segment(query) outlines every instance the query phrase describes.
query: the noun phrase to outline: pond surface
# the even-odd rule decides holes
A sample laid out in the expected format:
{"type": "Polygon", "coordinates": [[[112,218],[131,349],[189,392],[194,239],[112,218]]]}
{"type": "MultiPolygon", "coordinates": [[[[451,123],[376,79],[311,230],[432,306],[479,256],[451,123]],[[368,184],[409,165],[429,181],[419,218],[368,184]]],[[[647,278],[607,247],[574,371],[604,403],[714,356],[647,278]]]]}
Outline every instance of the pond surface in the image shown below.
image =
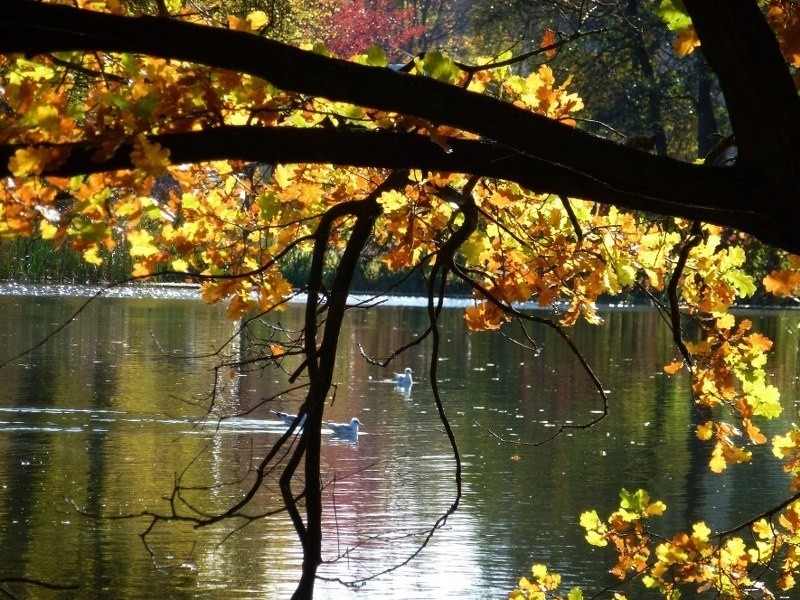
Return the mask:
{"type": "MultiPolygon", "coordinates": [[[[654,311],[606,310],[604,327],[580,326],[571,333],[609,392],[610,416],[588,430],[574,430],[542,446],[511,445],[497,439],[540,442],[564,423],[587,423],[602,413],[602,400],[570,351],[546,327],[532,330],[540,351],[535,355],[495,334],[471,334],[464,328],[461,308],[445,308],[441,322],[443,349],[437,365],[442,398],[458,442],[464,469],[461,506],[418,553],[431,527],[455,500],[454,459],[437,414],[429,384],[430,343],[414,346],[386,370],[368,364],[360,353],[382,358],[424,332],[428,322],[424,308],[398,305],[351,311],[341,338],[335,382],[325,417],[334,422],[358,417],[364,426],[357,442],[324,436],[326,543],[316,598],[379,597],[383,599],[503,599],[534,563],[545,563],[569,584],[606,582],[610,553],[586,545],[577,519],[590,507],[603,514],[615,508],[620,488],[644,488],[667,504],[667,514],[656,524],[665,532],[702,518],[714,529],[727,529],[785,497],[788,483],[766,448],[752,463],[715,476],[706,467],[710,450],[693,438],[686,374],[667,378],[661,368],[676,357],[668,328],[654,311]],[[406,367],[414,369],[415,383],[407,395],[384,380],[406,367]]],[[[73,322],[36,347],[87,301],[85,290],[67,290],[72,296],[33,295],[41,288],[5,288],[0,325],[0,405],[0,578],[23,577],[79,587],[78,591],[56,592],[14,587],[22,597],[161,598],[287,598],[298,577],[301,555],[291,524],[281,511],[278,482],[268,477],[248,512],[260,519],[231,521],[198,529],[186,521],[153,522],[152,515],[216,513],[236,503],[259,461],[287,427],[270,411],[296,412],[304,391],[276,396],[287,387],[288,374],[274,368],[246,372],[213,368],[243,345],[221,307],[203,306],[190,291],[156,287],[143,294],[124,290],[89,303],[73,322]],[[233,417],[222,420],[203,418],[212,396],[216,405],[233,417]],[[220,355],[217,350],[232,338],[235,343],[220,355]]],[[[770,369],[784,394],[785,422],[797,419],[799,312],[754,313],[758,328],[777,342],[770,369]]],[[[298,304],[262,324],[264,336],[279,322],[284,329],[299,329],[303,310],[298,304]]]]}

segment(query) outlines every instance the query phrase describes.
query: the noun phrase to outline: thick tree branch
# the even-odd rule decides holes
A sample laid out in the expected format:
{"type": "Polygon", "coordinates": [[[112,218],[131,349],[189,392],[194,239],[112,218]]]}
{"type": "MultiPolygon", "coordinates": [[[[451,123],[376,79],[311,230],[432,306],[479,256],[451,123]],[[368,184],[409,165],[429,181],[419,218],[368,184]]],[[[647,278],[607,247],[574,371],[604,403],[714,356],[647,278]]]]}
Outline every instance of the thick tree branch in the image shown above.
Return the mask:
{"type": "MultiPolygon", "coordinates": [[[[724,174],[637,152],[497,100],[433,80],[332,59],[249,34],[155,17],[128,18],[23,0],[6,0],[0,19],[0,53],[39,54],[60,51],[132,52],[186,61],[248,73],[287,90],[415,116],[476,133],[486,141],[457,144],[451,158],[432,159],[433,148],[422,153],[426,161],[443,164],[437,168],[512,179],[532,189],[728,225],[756,235],[766,242],[797,252],[800,248],[795,229],[800,217],[795,196],[799,147],[800,109],[795,91],[787,89],[788,76],[782,59],[773,52],[775,43],[753,0],[687,0],[710,63],[719,76],[731,107],[735,132],[740,139],[741,164],[724,174]],[[778,88],[753,84],[766,73],[778,88]],[[747,46],[725,61],[724,52],[747,46]],[[753,91],[739,99],[735,98],[745,87],[753,91]],[[756,43],[746,36],[758,33],[756,43]],[[755,146],[769,140],[770,147],[755,146]]],[[[308,161],[398,167],[422,166],[410,158],[409,140],[375,132],[363,133],[361,150],[336,145],[348,139],[340,131],[331,145],[316,131],[317,145],[307,151],[308,161]],[[398,159],[373,150],[394,145],[398,159]]],[[[274,162],[302,161],[286,148],[280,146],[262,151],[274,162]]],[[[224,142],[228,148],[238,142],[224,142]]]]}
{"type": "MultiPolygon", "coordinates": [[[[741,193],[745,184],[735,169],[702,167],[631,150],[606,142],[613,149],[631,154],[629,161],[618,164],[609,160],[612,153],[600,153],[589,172],[580,172],[566,164],[553,164],[496,143],[473,140],[448,139],[451,153],[446,153],[426,136],[393,132],[346,129],[298,129],[283,127],[222,126],[214,129],[150,136],[151,140],[170,150],[170,158],[175,165],[227,158],[272,163],[323,163],[390,168],[410,168],[475,174],[516,182],[534,191],[588,199],[634,209],[712,222],[746,231],[776,245],[800,249],[800,241],[778,239],[781,225],[754,211],[741,193]],[[633,179],[628,176],[631,168],[645,176],[633,179]]],[[[97,162],[95,155],[97,147],[93,142],[59,145],[67,158],[43,173],[62,176],[134,168],[129,158],[134,146],[125,143],[103,162],[97,162]]],[[[0,176],[9,176],[8,161],[19,145],[0,145],[0,176]]]]}

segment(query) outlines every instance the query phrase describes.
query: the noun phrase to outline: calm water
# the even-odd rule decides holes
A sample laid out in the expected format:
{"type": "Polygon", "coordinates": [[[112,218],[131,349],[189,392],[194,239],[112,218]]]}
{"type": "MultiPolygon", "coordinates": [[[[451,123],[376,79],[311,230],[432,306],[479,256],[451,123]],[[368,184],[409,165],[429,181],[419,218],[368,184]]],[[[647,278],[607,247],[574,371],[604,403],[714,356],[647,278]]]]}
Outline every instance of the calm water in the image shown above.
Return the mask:
{"type": "MultiPolygon", "coordinates": [[[[351,312],[342,336],[336,381],[325,418],[343,422],[356,415],[365,425],[357,444],[326,437],[323,450],[326,473],[326,547],[317,598],[381,597],[385,599],[504,598],[534,561],[546,563],[571,583],[603,581],[610,554],[588,547],[576,522],[584,509],[612,510],[620,487],[645,488],[668,505],[662,531],[704,518],[713,528],[729,528],[785,495],[786,479],[768,458],[715,477],[705,468],[709,450],[692,438],[686,376],[666,379],[660,368],[675,357],[668,330],[653,311],[605,312],[606,327],[580,327],[572,333],[610,393],[610,416],[590,430],[579,430],[540,447],[502,444],[488,430],[511,440],[535,442],[550,436],[558,423],[591,421],[603,404],[574,358],[548,330],[533,330],[542,350],[537,357],[493,334],[468,334],[458,308],[445,310],[441,324],[445,345],[438,366],[441,391],[465,461],[462,507],[414,558],[430,527],[455,499],[454,461],[427,384],[430,345],[419,344],[386,371],[365,362],[358,349],[379,358],[419,335],[427,324],[423,308],[395,306],[351,312]],[[382,381],[409,365],[418,378],[408,396],[382,381]]],[[[269,410],[295,411],[303,393],[263,403],[285,388],[287,376],[276,368],[244,373],[213,368],[221,358],[214,352],[235,334],[222,309],[188,299],[183,291],[158,289],[143,298],[126,291],[92,302],[70,325],[40,347],[2,368],[0,395],[0,578],[21,576],[80,587],[79,592],[43,592],[24,588],[23,597],[162,598],[283,598],[289,596],[299,572],[300,550],[283,513],[250,522],[236,521],[197,530],[185,523],[157,522],[143,539],[154,514],[216,512],[236,501],[254,466],[285,428],[269,410]],[[213,393],[217,405],[237,418],[201,421],[213,393]],[[81,515],[142,515],[127,519],[93,518],[81,515]],[[180,497],[170,500],[177,480],[184,488],[180,497]]],[[[0,363],[38,342],[78,308],[86,298],[28,296],[21,290],[0,297],[0,363]]],[[[778,343],[770,369],[784,390],[787,421],[797,418],[799,312],[774,312],[755,316],[759,327],[778,343]]],[[[268,480],[249,512],[264,515],[280,505],[277,482],[268,480]]],[[[300,327],[301,308],[296,305],[272,321],[288,328],[300,327]]]]}

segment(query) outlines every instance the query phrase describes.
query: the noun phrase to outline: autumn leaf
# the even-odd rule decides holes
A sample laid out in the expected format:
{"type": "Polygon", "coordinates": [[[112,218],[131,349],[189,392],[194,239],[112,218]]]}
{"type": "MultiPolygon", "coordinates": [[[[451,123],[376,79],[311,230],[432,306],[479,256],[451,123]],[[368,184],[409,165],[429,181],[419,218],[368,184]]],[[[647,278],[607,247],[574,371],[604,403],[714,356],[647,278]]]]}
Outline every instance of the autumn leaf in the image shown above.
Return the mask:
{"type": "Polygon", "coordinates": [[[691,26],[691,20],[682,4],[679,0],[662,0],[656,10],[658,14],[670,30],[679,31],[691,26]]]}
{"type": "Polygon", "coordinates": [[[142,134],[136,136],[133,149],[131,153],[131,161],[134,166],[147,174],[156,176],[164,174],[170,163],[169,158],[170,153],[169,149],[163,149],[160,144],[151,142],[142,134]]]}
{"type": "Polygon", "coordinates": [[[700,46],[700,41],[693,26],[690,26],[677,32],[677,38],[673,41],[673,50],[676,56],[681,57],[687,56],[693,52],[695,48],[700,46]]]}
{"type": "Polygon", "coordinates": [[[547,29],[543,35],[540,44],[540,49],[544,49],[544,52],[547,57],[550,58],[554,57],[557,53],[557,48],[553,47],[556,43],[556,38],[555,33],[551,29],[547,29]]]}
{"type": "Polygon", "coordinates": [[[586,530],[585,538],[590,545],[602,547],[608,545],[608,541],[604,538],[607,531],[606,526],[601,522],[597,513],[594,509],[581,514],[580,519],[580,525],[586,530]]]}
{"type": "Polygon", "coordinates": [[[697,438],[701,440],[706,441],[710,440],[713,434],[714,428],[714,421],[707,421],[703,423],[696,426],[696,434],[697,438]]]}
{"type": "Polygon", "coordinates": [[[764,288],[770,293],[776,296],[794,296],[800,288],[800,271],[792,270],[784,270],[782,271],[773,271],[764,277],[763,282],[764,288]]]}
{"type": "Polygon", "coordinates": [[[268,15],[264,11],[260,10],[256,10],[248,14],[246,18],[250,28],[253,31],[257,31],[268,25],[270,20],[268,15]]]}
{"type": "Polygon", "coordinates": [[[250,300],[244,290],[240,290],[232,296],[226,311],[228,318],[233,321],[237,320],[247,315],[252,309],[252,305],[250,300]]]}
{"type": "Polygon", "coordinates": [[[160,252],[159,248],[155,245],[154,238],[150,233],[144,230],[127,232],[127,240],[130,246],[129,252],[131,256],[140,257],[148,257],[160,252]]]}
{"type": "Polygon", "coordinates": [[[83,257],[85,261],[91,264],[96,265],[101,265],[103,262],[103,260],[99,253],[99,248],[97,245],[93,245],[85,250],[83,253],[83,257]]]}
{"type": "Polygon", "coordinates": [[[679,371],[684,365],[684,361],[674,361],[664,367],[664,372],[670,375],[673,375],[679,371]]]}
{"type": "Polygon", "coordinates": [[[170,267],[171,265],[172,270],[179,272],[187,272],[190,267],[189,263],[183,258],[179,258],[172,261],[170,267]]]}
{"type": "Polygon", "coordinates": [[[465,320],[468,328],[474,331],[496,330],[500,328],[507,318],[500,308],[493,304],[485,302],[473,306],[465,308],[465,320]]]}
{"type": "Polygon", "coordinates": [[[16,177],[22,177],[41,174],[51,158],[51,150],[45,147],[39,146],[30,147],[17,149],[9,160],[8,167],[10,172],[16,177]]]}
{"type": "Polygon", "coordinates": [[[712,452],[712,456],[709,465],[711,471],[718,474],[723,472],[727,468],[728,464],[725,458],[721,443],[717,442],[712,452]]]}

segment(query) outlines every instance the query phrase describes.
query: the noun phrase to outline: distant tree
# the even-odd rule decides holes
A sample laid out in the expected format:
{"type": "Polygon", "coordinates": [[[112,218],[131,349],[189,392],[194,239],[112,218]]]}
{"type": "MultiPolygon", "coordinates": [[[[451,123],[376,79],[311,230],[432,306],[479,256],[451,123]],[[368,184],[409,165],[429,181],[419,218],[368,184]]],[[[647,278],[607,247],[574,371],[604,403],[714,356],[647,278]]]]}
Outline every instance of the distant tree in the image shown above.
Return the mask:
{"type": "Polygon", "coordinates": [[[339,56],[346,57],[365,52],[371,45],[376,45],[402,58],[407,58],[407,55],[397,51],[404,49],[410,40],[424,33],[424,26],[412,24],[413,15],[409,9],[399,7],[391,0],[342,0],[337,3],[331,19],[327,21],[320,33],[330,49],[339,56]]]}

